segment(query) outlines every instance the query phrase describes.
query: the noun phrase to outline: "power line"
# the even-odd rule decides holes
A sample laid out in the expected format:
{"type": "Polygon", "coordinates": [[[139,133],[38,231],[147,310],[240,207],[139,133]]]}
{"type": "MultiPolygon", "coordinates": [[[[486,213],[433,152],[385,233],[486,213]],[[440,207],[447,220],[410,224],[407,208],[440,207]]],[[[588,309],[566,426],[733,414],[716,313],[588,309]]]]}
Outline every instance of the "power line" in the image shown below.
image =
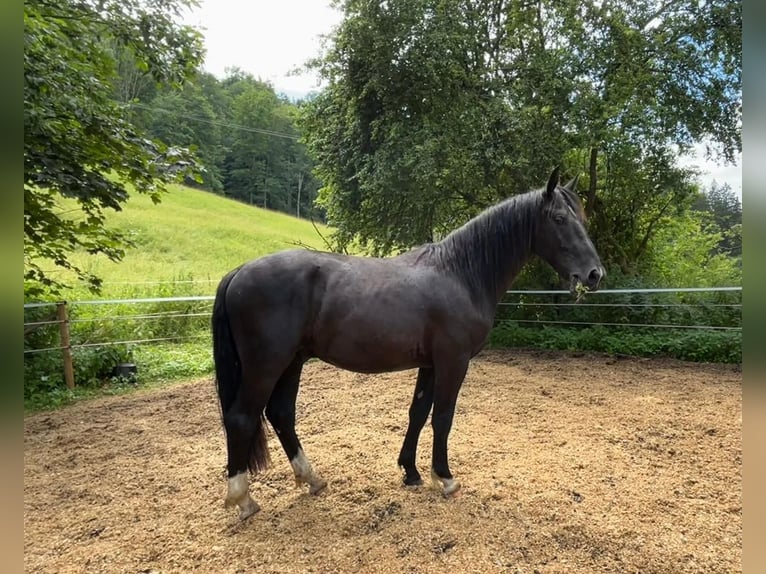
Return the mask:
{"type": "Polygon", "coordinates": [[[157,111],[175,115],[176,116],[226,128],[237,129],[248,132],[274,136],[297,141],[300,137],[293,135],[260,128],[256,128],[212,120],[193,115],[174,112],[163,108],[155,108],[142,103],[134,102],[127,105],[144,109],[153,112],[157,111]]]}

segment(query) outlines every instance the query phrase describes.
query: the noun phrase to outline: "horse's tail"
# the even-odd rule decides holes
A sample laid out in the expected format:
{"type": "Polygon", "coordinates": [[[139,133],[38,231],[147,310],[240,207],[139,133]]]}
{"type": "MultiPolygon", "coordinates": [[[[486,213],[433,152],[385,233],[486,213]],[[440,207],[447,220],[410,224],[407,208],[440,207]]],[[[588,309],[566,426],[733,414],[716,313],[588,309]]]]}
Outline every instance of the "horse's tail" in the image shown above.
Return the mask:
{"type": "MultiPolygon", "coordinates": [[[[236,268],[223,277],[217,288],[212,314],[212,333],[216,383],[224,427],[228,436],[230,463],[232,463],[231,457],[232,440],[239,440],[243,429],[250,431],[243,436],[244,441],[249,439],[247,467],[254,473],[267,467],[269,463],[269,453],[267,443],[266,429],[263,420],[263,412],[255,413],[231,413],[242,381],[242,368],[240,359],[230,326],[225,300],[229,284],[240,268],[236,268]]],[[[245,469],[229,468],[230,474],[245,469]]]]}
{"type": "Polygon", "coordinates": [[[212,327],[213,349],[217,389],[223,418],[229,412],[236,397],[242,378],[241,367],[237,350],[231,331],[225,302],[226,292],[231,281],[239,269],[239,267],[226,275],[218,285],[212,313],[212,327]]]}

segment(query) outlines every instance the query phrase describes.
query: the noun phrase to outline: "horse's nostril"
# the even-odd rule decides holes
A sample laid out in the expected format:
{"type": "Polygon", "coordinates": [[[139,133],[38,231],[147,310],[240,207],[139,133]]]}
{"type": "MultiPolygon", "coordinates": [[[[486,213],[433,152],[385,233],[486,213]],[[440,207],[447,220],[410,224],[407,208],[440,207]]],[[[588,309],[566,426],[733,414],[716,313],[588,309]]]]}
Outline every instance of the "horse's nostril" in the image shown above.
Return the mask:
{"type": "Polygon", "coordinates": [[[591,270],[588,277],[588,281],[592,284],[598,284],[604,275],[602,268],[597,267],[591,270]]]}

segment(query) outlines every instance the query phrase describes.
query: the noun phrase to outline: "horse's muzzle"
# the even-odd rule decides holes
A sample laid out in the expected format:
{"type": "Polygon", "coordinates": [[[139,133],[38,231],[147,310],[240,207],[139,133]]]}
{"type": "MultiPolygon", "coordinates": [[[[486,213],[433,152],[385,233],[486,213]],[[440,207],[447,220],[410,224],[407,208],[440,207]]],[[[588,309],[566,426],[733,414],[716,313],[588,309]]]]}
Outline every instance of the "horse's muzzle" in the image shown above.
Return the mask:
{"type": "Polygon", "coordinates": [[[599,287],[601,281],[606,275],[604,268],[600,266],[597,266],[590,270],[587,276],[584,280],[579,274],[572,274],[570,277],[570,291],[576,293],[584,287],[587,291],[596,291],[599,287]]]}

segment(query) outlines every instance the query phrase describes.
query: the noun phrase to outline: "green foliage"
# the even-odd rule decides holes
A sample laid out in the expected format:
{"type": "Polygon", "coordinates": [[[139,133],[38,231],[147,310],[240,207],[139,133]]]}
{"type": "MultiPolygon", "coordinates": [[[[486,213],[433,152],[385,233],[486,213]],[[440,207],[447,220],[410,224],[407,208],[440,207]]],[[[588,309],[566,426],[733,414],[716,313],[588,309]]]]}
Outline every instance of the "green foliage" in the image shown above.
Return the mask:
{"type": "MultiPolygon", "coordinates": [[[[135,347],[128,352],[120,351],[119,357],[114,355],[113,360],[125,361],[127,357],[138,366],[137,380],[108,377],[91,380],[91,384],[78,386],[74,389],[67,389],[62,382],[50,374],[60,370],[60,357],[50,356],[47,360],[49,369],[45,372],[43,361],[37,364],[38,370],[29,369],[29,376],[37,375],[41,381],[30,385],[25,381],[24,407],[28,411],[50,410],[81,400],[99,396],[124,394],[139,389],[155,388],[170,383],[195,377],[209,377],[213,371],[211,345],[209,339],[195,342],[167,343],[135,347]]],[[[100,351],[93,350],[94,355],[100,351]]],[[[77,358],[75,364],[81,359],[77,358]]]]}
{"type": "Polygon", "coordinates": [[[343,2],[344,19],[314,64],[328,86],[304,108],[301,125],[323,184],[318,201],[326,210],[339,249],[357,243],[373,254],[390,253],[442,236],[494,200],[540,186],[551,167],[565,160],[566,175],[587,172],[582,180],[592,234],[608,268],[617,267],[624,273],[637,275],[652,239],[668,219],[685,211],[694,197],[693,173],[676,167],[676,155],[701,139],[709,139],[723,158],[732,159],[740,147],[741,46],[741,3],[729,0],[706,2],[604,2],[573,0],[514,3],[491,0],[400,0],[393,2],[343,2]]]}
{"type": "MultiPolygon", "coordinates": [[[[151,136],[169,145],[194,147],[203,167],[200,187],[251,204],[305,217],[323,220],[323,212],[313,204],[319,183],[312,173],[313,164],[295,126],[300,103],[290,102],[276,94],[272,86],[234,67],[222,81],[207,73],[199,72],[180,90],[163,89],[142,94],[137,101],[131,101],[131,110],[137,124],[141,125],[151,136]]],[[[120,73],[120,84],[124,84],[137,73],[129,67],[120,73]]]]}
{"type": "Polygon", "coordinates": [[[540,147],[535,139],[523,138],[529,123],[561,133],[547,116],[532,112],[513,118],[503,101],[489,96],[494,86],[483,81],[488,74],[481,52],[489,50],[493,38],[482,38],[481,6],[471,9],[462,2],[424,2],[412,0],[382,5],[375,3],[346,3],[346,16],[327,55],[315,65],[330,84],[306,106],[301,121],[307,143],[317,162],[317,174],[324,184],[317,202],[326,210],[340,248],[346,248],[356,240],[374,254],[391,253],[441,236],[505,193],[516,172],[527,174],[536,168],[535,185],[564,151],[560,138],[548,137],[540,147]],[[522,144],[531,150],[519,161],[514,161],[522,144]]]}
{"type": "Polygon", "coordinates": [[[312,174],[313,163],[309,157],[305,145],[300,142],[296,124],[299,104],[290,103],[276,94],[271,86],[235,69],[217,86],[222,98],[230,102],[222,118],[236,127],[228,132],[223,140],[226,151],[221,170],[226,194],[250,204],[322,220],[324,215],[313,204],[319,184],[312,174]]]}
{"type": "MultiPolygon", "coordinates": [[[[66,388],[63,371],[63,356],[61,351],[53,350],[24,355],[24,399],[26,407],[36,409],[53,407],[70,402],[77,393],[66,388]]],[[[75,382],[81,392],[89,393],[107,384],[114,384],[113,370],[118,364],[132,361],[132,353],[130,347],[120,346],[108,346],[104,347],[77,347],[72,350],[75,382]]],[[[24,350],[43,349],[56,349],[60,344],[58,323],[39,326],[26,333],[24,339],[24,350]]],[[[55,310],[51,316],[51,307],[29,309],[25,314],[25,322],[55,320],[55,310]]],[[[78,315],[72,314],[69,320],[76,320],[78,315]]],[[[81,340],[77,335],[75,330],[74,341],[81,340]]]]}
{"type": "MultiPolygon", "coordinates": [[[[597,173],[603,183],[594,204],[589,223],[589,231],[608,269],[618,269],[622,274],[639,275],[646,270],[648,253],[651,245],[659,240],[656,236],[663,231],[664,226],[678,218],[683,218],[695,196],[695,186],[691,181],[691,172],[675,167],[675,157],[667,149],[655,149],[646,154],[635,144],[625,143],[614,154],[603,158],[597,165],[597,173]]],[[[583,181],[583,186],[590,186],[587,176],[583,181]]]]}
{"type": "Polygon", "coordinates": [[[152,383],[176,381],[193,377],[210,376],[214,369],[212,354],[212,344],[208,337],[195,342],[187,342],[171,344],[163,344],[141,347],[136,350],[135,357],[140,369],[139,374],[139,381],[147,384],[152,383]]]}
{"type": "Polygon", "coordinates": [[[712,223],[720,232],[720,237],[714,249],[719,253],[728,255],[732,257],[742,257],[742,207],[739,199],[728,184],[718,185],[714,180],[709,188],[705,190],[699,196],[693,207],[698,211],[709,214],[712,219],[712,223]]]}
{"type": "MultiPolygon", "coordinates": [[[[325,226],[280,213],[248,206],[224,197],[179,185],[170,185],[161,205],[156,205],[146,196],[135,195],[130,198],[121,212],[106,214],[106,226],[132,239],[134,246],[127,248],[122,262],[113,262],[107,258],[78,251],[71,256],[74,263],[91,273],[105,278],[100,298],[154,297],[158,291],[157,282],[173,283],[173,291],[163,292],[169,295],[212,295],[217,281],[229,270],[251,258],[300,245],[320,249],[325,246],[320,234],[330,234],[325,226]],[[201,281],[196,284],[181,281],[201,281]]],[[[74,282],[73,288],[63,290],[62,294],[68,301],[95,298],[74,282]]],[[[71,282],[74,277],[63,275],[60,280],[71,282]]]]}
{"type": "Polygon", "coordinates": [[[703,212],[689,211],[665,220],[648,246],[640,268],[644,280],[655,286],[694,286],[698,287],[740,285],[742,281],[742,271],[738,260],[717,250],[724,236],[703,212]]]}
{"type": "Polygon", "coordinates": [[[650,329],[609,329],[598,326],[576,329],[546,326],[535,328],[522,327],[510,320],[498,324],[490,333],[489,346],[496,348],[525,347],[570,351],[592,351],[615,355],[654,357],[661,356],[697,362],[741,363],[742,334],[738,331],[712,331],[672,329],[668,330],[650,329]]]}
{"type": "MultiPolygon", "coordinates": [[[[671,222],[649,246],[650,257],[647,274],[640,277],[624,274],[617,268],[608,276],[609,288],[635,291],[626,293],[600,292],[586,295],[578,302],[569,294],[508,294],[498,310],[496,326],[490,337],[491,344],[497,346],[523,346],[552,349],[586,351],[639,356],[665,356],[694,361],[741,362],[742,291],[717,291],[648,293],[639,291],[648,287],[701,287],[736,286],[741,284],[741,272],[735,261],[710,251],[709,246],[715,244],[716,237],[701,234],[699,227],[703,218],[697,213],[688,213],[683,217],[671,222]],[[693,326],[697,328],[673,328],[674,325],[693,326]]],[[[535,266],[523,278],[527,285],[515,285],[514,289],[540,289],[534,282],[545,278],[543,266],[535,266]]],[[[546,284],[546,288],[555,288],[556,284],[546,284]]]]}
{"type": "Polygon", "coordinates": [[[635,277],[613,277],[619,283],[613,287],[630,291],[613,293],[601,292],[586,295],[578,302],[569,294],[544,295],[531,293],[506,295],[497,313],[497,321],[517,321],[528,325],[532,322],[599,323],[620,326],[660,325],[664,326],[681,325],[720,328],[737,328],[742,326],[741,307],[742,291],[684,292],[649,293],[640,291],[647,286],[635,277]]]}
{"type": "MultiPolygon", "coordinates": [[[[198,376],[210,376],[213,371],[211,344],[208,329],[188,322],[181,325],[181,333],[174,335],[193,339],[149,344],[124,344],[73,349],[73,362],[75,370],[76,389],[66,389],[63,376],[62,359],[60,352],[40,353],[25,357],[24,403],[27,409],[36,410],[54,408],[70,403],[80,398],[124,392],[128,390],[198,376]],[[114,370],[120,363],[134,363],[138,367],[136,380],[116,377],[114,370]]],[[[115,323],[105,320],[99,327],[100,335],[108,340],[117,341],[126,336],[122,330],[109,328],[115,323]]]]}
{"type": "MultiPolygon", "coordinates": [[[[35,354],[24,354],[24,397],[25,401],[38,394],[46,394],[65,388],[62,357],[60,351],[43,351],[35,354]]],[[[24,352],[40,349],[54,348],[59,346],[59,329],[57,324],[25,327],[24,340],[24,352]]],[[[25,310],[25,323],[52,321],[56,320],[55,308],[46,307],[25,310]]]]}
{"type": "Polygon", "coordinates": [[[103,254],[115,261],[122,258],[126,237],[104,227],[104,210],[119,210],[129,195],[128,185],[158,202],[166,181],[188,172],[193,160],[185,150],[151,142],[135,129],[113,97],[116,68],[114,45],[122,46],[156,82],[179,84],[194,71],[202,56],[200,33],[174,22],[179,9],[187,5],[185,0],[146,4],[138,0],[97,2],[66,1],[53,3],[35,0],[24,3],[24,230],[25,292],[30,297],[58,291],[63,285],[51,277],[46,264],[70,270],[96,290],[100,279],[71,263],[68,255],[76,249],[103,254]],[[62,210],[60,198],[74,198],[78,205],[71,211],[62,210]]]}
{"type": "Polygon", "coordinates": [[[78,348],[73,350],[73,360],[75,380],[78,385],[86,387],[95,387],[111,379],[114,375],[114,370],[120,363],[128,363],[132,361],[132,353],[129,347],[114,345],[116,346],[78,348]]]}
{"type": "MultiPolygon", "coordinates": [[[[222,129],[216,122],[216,115],[208,99],[193,82],[189,82],[180,90],[163,89],[152,101],[152,105],[140,108],[148,111],[143,121],[149,134],[155,139],[174,146],[180,146],[194,150],[202,166],[200,186],[216,192],[221,192],[223,188],[221,169],[224,153],[221,145],[222,129]]],[[[191,185],[195,181],[187,179],[186,183],[191,185]]]]}
{"type": "MultiPolygon", "coordinates": [[[[199,302],[69,306],[70,332],[76,390],[66,390],[63,374],[63,359],[60,351],[50,351],[25,355],[24,398],[28,408],[36,409],[53,407],[70,402],[80,396],[90,396],[99,392],[112,392],[130,384],[145,383],[211,373],[209,324],[210,302],[199,302]],[[116,380],[114,370],[120,363],[136,363],[138,370],[138,381],[116,380]],[[152,339],[164,339],[158,343],[153,343],[152,339]]],[[[36,329],[25,338],[25,349],[53,348],[59,345],[58,324],[36,329]]],[[[24,321],[33,321],[35,308],[24,321]]]]}

